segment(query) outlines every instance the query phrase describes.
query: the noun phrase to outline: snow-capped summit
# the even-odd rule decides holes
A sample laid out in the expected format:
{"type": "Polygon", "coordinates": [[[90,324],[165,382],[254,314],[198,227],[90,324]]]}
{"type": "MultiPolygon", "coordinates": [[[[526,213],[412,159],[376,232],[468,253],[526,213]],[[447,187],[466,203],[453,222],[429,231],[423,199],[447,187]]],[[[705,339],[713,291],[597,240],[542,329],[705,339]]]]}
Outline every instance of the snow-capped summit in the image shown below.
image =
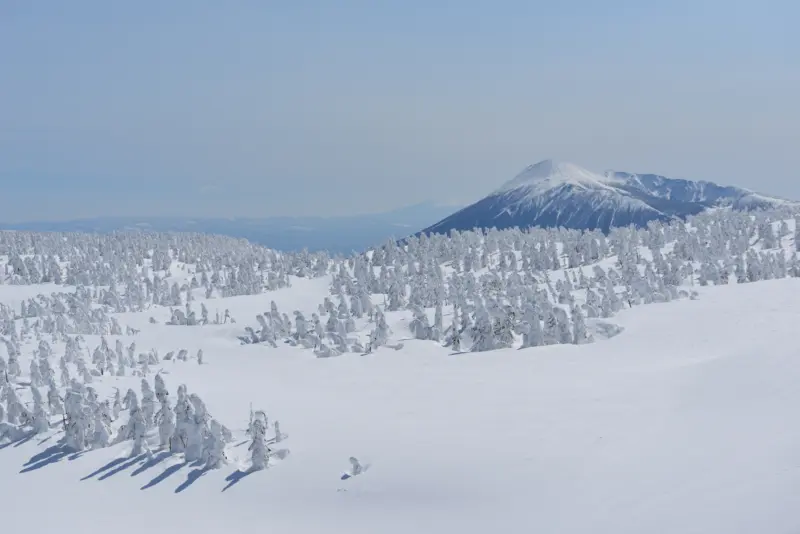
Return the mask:
{"type": "Polygon", "coordinates": [[[564,185],[570,185],[582,188],[605,188],[604,177],[572,163],[548,159],[526,168],[511,180],[502,185],[495,193],[504,193],[522,188],[537,192],[555,188],[564,185]]]}
{"type": "Polygon", "coordinates": [[[744,210],[774,208],[791,202],[782,199],[761,195],[742,188],[718,185],[711,182],[674,179],[658,175],[608,171],[604,173],[597,173],[572,163],[548,159],[528,167],[483,199],[455,213],[423,231],[423,233],[445,233],[451,230],[469,230],[474,228],[547,227],[562,227],[576,229],[599,229],[605,232],[616,226],[645,226],[650,220],[666,220],[693,215],[712,207],[727,207],[744,210]]]}

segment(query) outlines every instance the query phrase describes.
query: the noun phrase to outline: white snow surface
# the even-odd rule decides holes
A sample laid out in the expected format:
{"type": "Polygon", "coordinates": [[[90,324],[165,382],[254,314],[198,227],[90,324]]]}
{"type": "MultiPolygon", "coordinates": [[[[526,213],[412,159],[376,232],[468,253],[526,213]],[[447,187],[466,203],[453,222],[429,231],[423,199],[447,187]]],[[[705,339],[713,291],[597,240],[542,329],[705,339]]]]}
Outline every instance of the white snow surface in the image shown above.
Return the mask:
{"type": "MultiPolygon", "coordinates": [[[[702,298],[623,310],[615,319],[626,332],[610,340],[582,346],[567,345],[455,355],[431,342],[406,341],[403,350],[320,359],[291,347],[240,346],[223,325],[194,328],[147,324],[144,314],[131,314],[126,321],[144,329],[136,339],[139,347],[204,349],[208,365],[162,361],[163,374],[172,392],[180,382],[201,393],[215,418],[244,427],[249,404],[266,407],[291,436],[291,455],[271,468],[248,476],[224,491],[236,464],[193,478],[193,469],[180,463],[131,463],[130,442],[65,458],[48,455],[58,435],[5,446],[0,452],[0,498],[4,504],[4,532],[244,532],[248,531],[382,533],[433,532],[688,533],[797,532],[800,528],[800,368],[797,350],[800,280],[790,278],[754,284],[699,288],[702,298]],[[345,482],[338,480],[352,454],[373,464],[368,474],[345,482]]],[[[272,299],[285,308],[305,308],[324,291],[324,280],[296,281],[293,287],[265,295],[224,299],[234,315],[253,315],[272,299]]],[[[102,395],[121,385],[115,381],[93,383],[102,395]]]]}
{"type": "MultiPolygon", "coordinates": [[[[228,465],[208,472],[156,451],[153,461],[130,457],[131,441],[74,455],[60,452],[60,429],[19,442],[0,443],[0,497],[3,532],[150,533],[203,532],[359,533],[526,532],[589,533],[791,533],[800,531],[800,372],[796,335],[800,314],[800,278],[694,288],[700,297],[625,309],[611,319],[624,333],[589,345],[564,345],[457,354],[435,342],[407,339],[409,312],[387,313],[399,350],[381,349],[370,355],[347,353],[334,358],[316,358],[311,351],[289,346],[241,345],[236,336],[274,301],[281,310],[313,311],[329,291],[330,277],[313,279],[292,278],[292,287],[257,295],[205,300],[210,311],[229,309],[238,323],[190,327],[166,325],[169,307],[115,315],[121,323],[142,330],[137,336],[106,336],[112,347],[117,337],[143,351],[203,350],[205,363],[163,360],[151,370],[161,372],[172,395],[180,383],[201,395],[211,413],[235,432],[228,465]],[[290,455],[260,471],[237,477],[249,467],[245,430],[250,405],[281,421],[290,455]],[[341,482],[352,455],[370,466],[369,473],[341,482]]],[[[139,377],[97,377],[92,384],[104,400],[118,389],[138,388],[139,377]]],[[[0,286],[0,303],[53,291],[52,285],[0,286]]],[[[32,345],[25,345],[21,363],[27,370],[32,345]]],[[[100,336],[84,336],[89,347],[99,344],[100,336]]],[[[63,343],[53,346],[55,355],[63,354],[63,343]]]]}

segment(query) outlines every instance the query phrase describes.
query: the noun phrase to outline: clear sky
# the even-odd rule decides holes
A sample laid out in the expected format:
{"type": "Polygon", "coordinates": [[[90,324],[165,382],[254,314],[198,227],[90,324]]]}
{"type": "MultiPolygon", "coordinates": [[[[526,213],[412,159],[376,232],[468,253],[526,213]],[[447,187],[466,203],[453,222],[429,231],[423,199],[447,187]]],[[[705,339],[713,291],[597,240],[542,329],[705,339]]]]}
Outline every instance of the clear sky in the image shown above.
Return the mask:
{"type": "Polygon", "coordinates": [[[735,184],[800,199],[800,7],[794,1],[690,0],[360,0],[137,0],[133,2],[0,0],[0,221],[49,220],[108,215],[270,216],[378,211],[422,201],[472,201],[491,191],[527,165],[551,156],[597,170],[618,169],[735,184]]]}

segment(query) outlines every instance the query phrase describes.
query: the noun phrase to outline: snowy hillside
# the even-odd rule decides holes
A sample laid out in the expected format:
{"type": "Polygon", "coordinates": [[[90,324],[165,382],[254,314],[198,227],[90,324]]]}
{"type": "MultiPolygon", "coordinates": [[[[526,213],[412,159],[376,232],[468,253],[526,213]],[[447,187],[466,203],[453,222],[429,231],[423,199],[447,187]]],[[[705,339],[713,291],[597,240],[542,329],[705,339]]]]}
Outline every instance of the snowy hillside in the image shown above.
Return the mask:
{"type": "MultiPolygon", "coordinates": [[[[800,266],[796,253],[800,227],[786,211],[747,213],[719,210],[643,229],[613,228],[610,233],[539,229],[457,233],[414,238],[344,259],[321,253],[280,253],[239,240],[195,234],[122,233],[103,235],[0,232],[0,500],[5,506],[3,525],[12,532],[246,532],[251,531],[393,533],[422,532],[703,533],[797,532],[800,528],[800,427],[800,364],[796,352],[800,266]]],[[[594,176],[570,187],[595,188],[594,176]]]]}
{"type": "Polygon", "coordinates": [[[797,204],[781,199],[765,196],[740,188],[710,183],[673,179],[651,174],[636,174],[609,171],[603,174],[598,174],[571,163],[546,160],[529,167],[485,198],[447,217],[426,229],[422,233],[446,233],[453,229],[470,230],[474,228],[557,227],[585,230],[599,229],[606,232],[611,228],[631,225],[643,227],[652,220],[666,221],[700,213],[706,209],[724,206],[739,210],[774,209],[797,204]]]}

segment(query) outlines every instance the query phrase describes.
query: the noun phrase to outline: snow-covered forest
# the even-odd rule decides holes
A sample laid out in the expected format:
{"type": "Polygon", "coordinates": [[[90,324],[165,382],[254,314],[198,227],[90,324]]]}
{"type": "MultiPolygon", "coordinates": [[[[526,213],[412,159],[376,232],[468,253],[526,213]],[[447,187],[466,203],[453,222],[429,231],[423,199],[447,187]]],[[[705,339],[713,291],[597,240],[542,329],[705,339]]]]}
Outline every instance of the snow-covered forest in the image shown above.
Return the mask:
{"type": "MultiPolygon", "coordinates": [[[[601,355],[615,353],[618,339],[643,335],[621,318],[645,316],[644,309],[685,305],[669,313],[683,314],[702,303],[717,288],[800,277],[798,213],[786,210],[748,213],[719,209],[667,224],[651,222],[646,229],[615,228],[608,234],[559,229],[491,230],[412,237],[351,256],[278,252],[237,239],[199,234],[128,232],[105,234],[0,232],[0,466],[26,454],[12,479],[33,472],[81,473],[73,480],[105,480],[123,471],[152,480],[135,488],[152,489],[185,468],[192,469],[174,490],[179,493],[194,485],[226,491],[246,477],[252,492],[276,478],[289,494],[316,477],[333,481],[340,493],[357,489],[365,507],[375,499],[385,507],[405,492],[385,478],[375,498],[369,482],[380,477],[380,465],[420,466],[419,477],[441,468],[451,475],[469,469],[460,456],[442,457],[470,433],[510,448],[497,424],[520,425],[519,439],[539,440],[541,427],[560,413],[537,411],[539,421],[506,415],[501,386],[490,395],[481,381],[459,383],[458,377],[469,370],[490,377],[495,364],[512,373],[530,371],[530,365],[570,365],[575,374],[552,374],[553,383],[563,382],[568,396],[570,380],[585,380],[587,369],[609,374],[613,359],[600,371],[601,355]],[[380,409],[358,418],[371,402],[400,412],[421,383],[433,418],[393,419],[380,409]],[[444,417],[443,407],[454,394],[484,398],[478,416],[498,419],[467,422],[462,416],[444,417]],[[388,456],[374,427],[378,421],[406,442],[388,456]],[[368,475],[354,455],[378,456],[385,454],[368,475]],[[434,381],[420,377],[431,366],[449,370],[434,381]],[[575,352],[552,351],[554,345],[570,345],[575,352]],[[583,354],[595,354],[595,363],[580,361],[583,354]],[[213,473],[221,473],[225,483],[215,485],[213,473]],[[339,481],[342,471],[357,480],[339,481]]],[[[535,397],[543,403],[554,386],[518,377],[520,387],[540,387],[535,397]]]]}

